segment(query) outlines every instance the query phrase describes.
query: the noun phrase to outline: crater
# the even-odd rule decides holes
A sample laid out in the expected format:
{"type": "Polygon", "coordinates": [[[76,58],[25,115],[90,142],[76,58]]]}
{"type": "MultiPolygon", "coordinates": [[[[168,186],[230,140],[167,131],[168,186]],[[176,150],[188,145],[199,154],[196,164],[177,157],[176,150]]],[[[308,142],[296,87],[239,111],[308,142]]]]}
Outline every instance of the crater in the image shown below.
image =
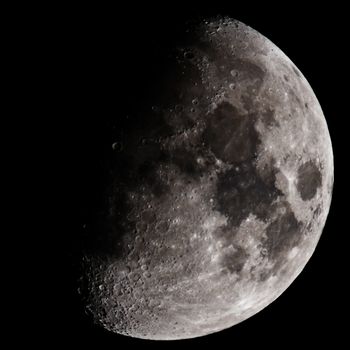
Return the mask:
{"type": "Polygon", "coordinates": [[[297,184],[296,185],[297,189],[300,194],[301,198],[305,201],[310,200],[316,195],[317,190],[322,184],[322,174],[317,166],[314,161],[310,160],[299,167],[298,172],[297,184]]]}

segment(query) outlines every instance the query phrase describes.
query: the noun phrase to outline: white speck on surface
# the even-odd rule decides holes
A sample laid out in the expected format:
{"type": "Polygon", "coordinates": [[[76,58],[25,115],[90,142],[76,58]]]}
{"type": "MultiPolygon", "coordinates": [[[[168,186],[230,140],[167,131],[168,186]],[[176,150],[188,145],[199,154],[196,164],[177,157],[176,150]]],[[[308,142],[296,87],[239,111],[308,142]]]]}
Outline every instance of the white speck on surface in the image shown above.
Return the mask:
{"type": "Polygon", "coordinates": [[[289,253],[288,255],[288,259],[290,260],[295,258],[299,252],[300,251],[298,247],[294,247],[289,253]]]}

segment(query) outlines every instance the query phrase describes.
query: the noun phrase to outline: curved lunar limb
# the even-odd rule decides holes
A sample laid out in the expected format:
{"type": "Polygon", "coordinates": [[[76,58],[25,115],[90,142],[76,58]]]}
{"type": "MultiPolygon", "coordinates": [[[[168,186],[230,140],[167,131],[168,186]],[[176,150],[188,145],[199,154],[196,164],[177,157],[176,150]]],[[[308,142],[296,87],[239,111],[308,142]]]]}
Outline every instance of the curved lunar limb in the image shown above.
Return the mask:
{"type": "Polygon", "coordinates": [[[329,132],[320,106],[306,79],[285,54],[264,36],[238,21],[224,18],[196,23],[185,45],[176,47],[169,60],[173,69],[162,78],[165,83],[155,86],[150,109],[140,115],[130,116],[131,122],[121,125],[120,136],[113,145],[114,157],[113,180],[107,192],[108,205],[95,223],[96,240],[84,257],[85,301],[96,321],[111,331],[138,338],[170,340],[198,337],[230,327],[254,315],[275,300],[295,279],[312,255],[323,229],[330,205],[333,182],[333,157],[329,132]]]}

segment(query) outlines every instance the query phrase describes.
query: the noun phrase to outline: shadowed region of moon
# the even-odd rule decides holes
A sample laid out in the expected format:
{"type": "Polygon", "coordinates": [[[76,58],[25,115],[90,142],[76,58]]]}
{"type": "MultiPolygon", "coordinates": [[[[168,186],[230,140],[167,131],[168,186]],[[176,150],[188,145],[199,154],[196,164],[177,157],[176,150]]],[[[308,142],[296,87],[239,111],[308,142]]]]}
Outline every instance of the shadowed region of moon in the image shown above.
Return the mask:
{"type": "Polygon", "coordinates": [[[254,315],[275,300],[293,281],[302,270],[314,251],[323,229],[330,205],[333,182],[333,155],[328,129],[320,106],[308,82],[285,54],[266,38],[248,26],[227,17],[189,23],[181,40],[163,57],[164,61],[148,95],[147,103],[134,104],[128,115],[117,120],[115,138],[111,146],[109,179],[106,183],[102,204],[87,226],[82,264],[81,293],[86,306],[95,321],[110,331],[138,338],[168,340],[198,337],[230,327],[254,315]]]}

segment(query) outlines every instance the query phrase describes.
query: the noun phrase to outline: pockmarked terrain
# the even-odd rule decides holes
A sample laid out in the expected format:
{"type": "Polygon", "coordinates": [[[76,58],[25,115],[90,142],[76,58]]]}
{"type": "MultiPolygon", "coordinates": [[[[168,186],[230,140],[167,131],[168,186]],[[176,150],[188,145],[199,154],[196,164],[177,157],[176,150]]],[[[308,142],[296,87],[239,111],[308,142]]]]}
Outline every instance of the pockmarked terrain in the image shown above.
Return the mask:
{"type": "Polygon", "coordinates": [[[106,192],[108,204],[92,227],[95,237],[83,256],[82,295],[95,320],[111,331],[138,338],[171,340],[198,337],[230,327],[252,316],[275,300],[295,279],[312,255],[322,232],[330,206],[333,182],[333,158],[330,136],[320,105],[304,76],[285,54],[264,36],[238,21],[224,18],[197,23],[191,27],[185,44],[177,46],[168,58],[172,68],[154,88],[152,107],[138,115],[128,115],[125,124],[121,123],[119,135],[111,146],[114,151],[113,180],[106,192]]]}

